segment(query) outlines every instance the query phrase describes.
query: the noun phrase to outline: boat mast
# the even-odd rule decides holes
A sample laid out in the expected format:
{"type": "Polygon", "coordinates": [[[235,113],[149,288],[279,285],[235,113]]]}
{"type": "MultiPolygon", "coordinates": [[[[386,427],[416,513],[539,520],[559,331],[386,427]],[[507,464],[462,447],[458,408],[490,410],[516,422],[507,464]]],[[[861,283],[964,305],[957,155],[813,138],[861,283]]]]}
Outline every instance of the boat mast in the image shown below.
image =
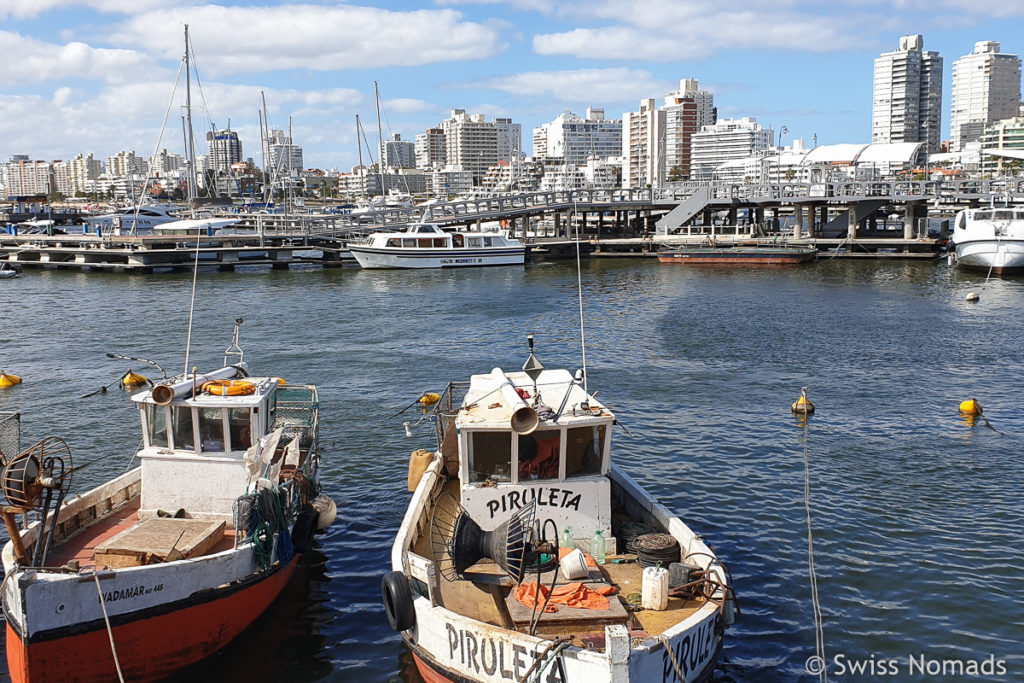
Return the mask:
{"type": "MultiPolygon", "coordinates": [[[[374,81],[376,109],[378,128],[379,150],[379,168],[381,183],[381,194],[383,203],[386,195],[385,190],[384,165],[384,148],[382,132],[380,109],[380,102],[378,85],[377,81],[374,81]]],[[[384,203],[381,204],[383,209],[384,203]]]]}
{"type": "MultiPolygon", "coordinates": [[[[362,144],[361,135],[362,135],[359,115],[356,113],[357,141],[357,145],[359,164],[363,177],[365,178],[365,169],[363,166],[363,161],[361,152],[362,144]]],[[[365,182],[361,183],[365,189],[366,186],[365,182]]]]}
{"type": "Polygon", "coordinates": [[[190,76],[190,62],[189,27],[187,23],[184,28],[185,44],[185,52],[184,57],[186,76],[186,104],[187,132],[187,151],[190,174],[188,186],[188,201],[194,218],[194,207],[196,175],[194,141],[191,107],[190,76]]]}

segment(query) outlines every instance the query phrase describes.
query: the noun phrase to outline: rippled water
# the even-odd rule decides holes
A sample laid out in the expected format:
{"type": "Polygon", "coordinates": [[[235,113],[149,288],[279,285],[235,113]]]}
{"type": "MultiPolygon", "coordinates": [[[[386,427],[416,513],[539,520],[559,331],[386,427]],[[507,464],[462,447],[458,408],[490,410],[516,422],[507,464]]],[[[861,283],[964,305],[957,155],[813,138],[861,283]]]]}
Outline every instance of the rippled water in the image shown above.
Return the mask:
{"type": "MultiPolygon", "coordinates": [[[[803,500],[804,456],[810,461],[815,555],[828,661],[834,679],[842,680],[839,662],[899,659],[899,680],[913,680],[906,658],[1004,660],[1010,681],[1024,678],[1024,574],[1020,388],[1024,280],[994,280],[950,270],[942,263],[824,261],[795,269],[693,269],[628,259],[587,261],[583,267],[590,381],[629,431],[617,430],[616,461],[709,540],[731,569],[744,613],[728,634],[719,678],[726,681],[816,680],[803,670],[815,647],[803,500]],[[976,395],[995,429],[969,425],[957,415],[957,403],[976,395]],[[804,433],[788,410],[803,385],[818,408],[804,433]],[[982,291],[977,305],[963,301],[969,288],[982,291]]],[[[413,411],[388,419],[422,392],[496,367],[519,367],[526,358],[525,334],[536,333],[539,358],[550,368],[580,364],[575,266],[560,263],[461,271],[257,270],[200,274],[191,363],[212,368],[230,340],[232,318],[243,315],[242,343],[253,369],[321,385],[325,489],[340,502],[341,515],[277,605],[236,644],[192,674],[210,680],[420,680],[380,608],[380,579],[409,496],[404,489],[408,453],[433,443],[429,424],[414,425],[415,438],[406,439],[400,422],[420,418],[413,411]]],[[[67,437],[78,463],[98,461],[77,474],[76,489],[83,490],[126,468],[139,440],[135,414],[121,391],[79,398],[117,378],[130,363],[106,359],[108,351],[153,358],[174,372],[182,371],[190,285],[188,275],[133,276],[42,271],[0,283],[6,313],[0,332],[0,368],[24,376],[25,384],[0,393],[0,410],[21,409],[25,444],[51,434],[67,437]]]]}

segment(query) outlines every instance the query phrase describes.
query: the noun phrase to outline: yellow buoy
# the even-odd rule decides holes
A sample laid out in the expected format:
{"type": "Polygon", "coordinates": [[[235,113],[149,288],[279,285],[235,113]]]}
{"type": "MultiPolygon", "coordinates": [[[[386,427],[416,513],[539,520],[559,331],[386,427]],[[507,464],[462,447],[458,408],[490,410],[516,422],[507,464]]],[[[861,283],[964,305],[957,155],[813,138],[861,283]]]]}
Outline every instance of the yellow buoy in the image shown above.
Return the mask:
{"type": "Polygon", "coordinates": [[[960,414],[968,416],[977,416],[982,415],[983,412],[980,403],[974,398],[972,398],[959,403],[959,410],[960,414]]]}
{"type": "Polygon", "coordinates": [[[440,395],[436,393],[429,392],[425,392],[418,400],[419,403],[425,406],[432,405],[436,403],[440,400],[440,395]]]}
{"type": "Polygon", "coordinates": [[[144,376],[129,370],[120,378],[120,383],[123,388],[130,388],[142,385],[148,382],[148,379],[144,376]]]}
{"type": "Polygon", "coordinates": [[[7,388],[21,383],[22,379],[18,376],[10,374],[0,371],[0,388],[7,388]]]}
{"type": "Polygon", "coordinates": [[[793,413],[799,415],[808,415],[814,412],[815,408],[812,402],[807,398],[806,393],[807,387],[803,387],[801,391],[801,395],[797,401],[792,404],[791,408],[793,413]]]}
{"type": "Polygon", "coordinates": [[[270,379],[272,379],[276,380],[277,384],[280,385],[287,385],[286,380],[280,377],[274,377],[270,379]]]}

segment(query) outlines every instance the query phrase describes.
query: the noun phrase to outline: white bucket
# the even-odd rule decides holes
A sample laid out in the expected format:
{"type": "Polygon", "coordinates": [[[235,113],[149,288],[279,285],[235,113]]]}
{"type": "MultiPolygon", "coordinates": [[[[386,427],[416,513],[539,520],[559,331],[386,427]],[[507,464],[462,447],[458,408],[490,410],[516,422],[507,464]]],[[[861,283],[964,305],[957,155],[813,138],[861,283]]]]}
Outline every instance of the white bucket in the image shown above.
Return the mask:
{"type": "Polygon", "coordinates": [[[643,570],[642,577],[642,607],[647,610],[666,610],[668,603],[669,573],[666,569],[659,567],[648,567],[643,570]]]}
{"type": "Polygon", "coordinates": [[[561,573],[564,579],[572,581],[583,579],[589,577],[589,571],[584,554],[580,549],[575,549],[571,552],[566,554],[560,561],[561,573]]]}

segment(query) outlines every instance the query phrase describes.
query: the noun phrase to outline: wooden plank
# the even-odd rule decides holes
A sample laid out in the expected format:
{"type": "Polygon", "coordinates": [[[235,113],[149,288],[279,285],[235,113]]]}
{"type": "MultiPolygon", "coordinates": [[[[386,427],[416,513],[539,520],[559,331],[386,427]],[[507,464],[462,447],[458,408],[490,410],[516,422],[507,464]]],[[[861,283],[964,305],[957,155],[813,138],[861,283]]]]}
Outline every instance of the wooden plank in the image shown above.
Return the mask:
{"type": "MultiPolygon", "coordinates": [[[[616,594],[608,595],[609,609],[605,610],[572,608],[561,604],[556,604],[558,612],[542,614],[540,621],[543,629],[562,626],[594,627],[606,625],[624,624],[628,622],[629,616],[616,594]]],[[[514,590],[509,593],[505,601],[510,617],[517,628],[528,627],[535,611],[514,598],[514,590]]],[[[608,583],[586,582],[585,586],[594,589],[606,587],[608,583]]],[[[540,606],[536,609],[539,613],[540,606]]]]}
{"type": "Polygon", "coordinates": [[[97,564],[117,568],[137,566],[200,556],[215,545],[224,536],[225,522],[216,521],[164,518],[150,518],[128,529],[96,547],[95,555],[97,564]]]}

